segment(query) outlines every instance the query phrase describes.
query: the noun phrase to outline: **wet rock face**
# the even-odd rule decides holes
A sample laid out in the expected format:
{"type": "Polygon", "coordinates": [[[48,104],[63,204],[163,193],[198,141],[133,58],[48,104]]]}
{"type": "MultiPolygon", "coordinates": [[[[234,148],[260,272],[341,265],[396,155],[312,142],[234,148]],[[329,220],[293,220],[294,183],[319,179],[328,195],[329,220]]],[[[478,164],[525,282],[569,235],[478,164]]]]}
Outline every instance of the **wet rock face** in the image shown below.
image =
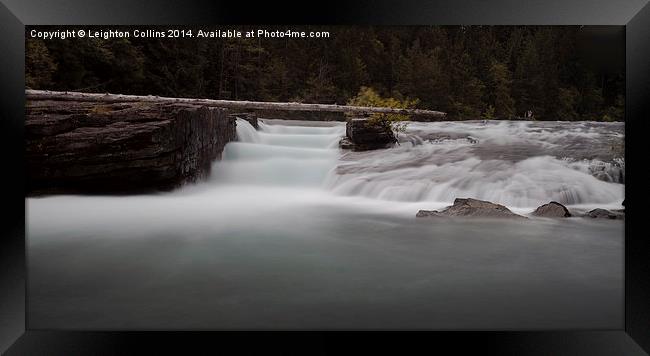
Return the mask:
{"type": "Polygon", "coordinates": [[[615,210],[613,211],[605,209],[598,208],[585,213],[584,217],[590,218],[605,219],[624,219],[625,214],[623,210],[615,210]]]}
{"type": "Polygon", "coordinates": [[[553,201],[549,203],[538,207],[531,215],[537,216],[544,217],[571,217],[569,210],[563,205],[557,202],[553,201]]]}
{"type": "Polygon", "coordinates": [[[243,112],[245,113],[235,113],[229,114],[229,117],[236,119],[237,118],[243,119],[249,122],[255,129],[259,129],[259,123],[257,115],[253,113],[249,113],[243,112]]]}
{"type": "Polygon", "coordinates": [[[446,208],[440,211],[436,211],[420,210],[416,215],[416,217],[475,217],[498,218],[525,218],[525,217],[514,213],[506,207],[502,205],[480,200],[469,198],[456,198],[453,205],[446,208]]]}
{"type": "Polygon", "coordinates": [[[342,148],[348,148],[357,151],[369,150],[389,147],[391,145],[397,141],[391,128],[375,123],[366,119],[350,119],[346,125],[346,139],[342,140],[341,145],[342,148]]]}
{"type": "Polygon", "coordinates": [[[229,118],[225,109],[203,107],[184,104],[126,103],[106,103],[39,100],[27,103],[25,129],[26,145],[27,195],[58,193],[130,193],[171,189],[185,182],[195,180],[208,174],[213,160],[219,157],[226,143],[235,139],[235,120],[229,118]]]}

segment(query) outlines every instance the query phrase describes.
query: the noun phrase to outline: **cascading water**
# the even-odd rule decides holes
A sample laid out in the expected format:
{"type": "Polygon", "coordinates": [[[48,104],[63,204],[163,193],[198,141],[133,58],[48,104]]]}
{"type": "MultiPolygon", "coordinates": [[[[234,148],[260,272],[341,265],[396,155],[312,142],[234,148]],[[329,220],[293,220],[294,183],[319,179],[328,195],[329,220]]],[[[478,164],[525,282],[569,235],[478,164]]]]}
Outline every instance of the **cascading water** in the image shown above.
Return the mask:
{"type": "Polygon", "coordinates": [[[56,196],[27,199],[29,322],[33,328],[121,329],[126,328],[291,329],[338,328],[440,328],[444,329],[575,328],[618,329],[622,327],[623,227],[622,221],[576,218],[561,219],[449,220],[415,218],[417,210],[445,207],[457,197],[472,197],[504,204],[518,213],[529,213],[537,205],[553,200],[573,204],[572,211],[594,207],[620,207],[623,196],[622,124],[507,122],[465,122],[411,123],[395,148],[353,153],[336,146],[345,129],[344,123],[261,120],[257,131],[246,120],[237,120],[238,141],[228,143],[209,180],[167,193],[127,196],[56,196]]]}
{"type": "Polygon", "coordinates": [[[260,131],[258,131],[244,119],[237,119],[237,133],[238,141],[227,144],[222,157],[222,161],[216,163],[213,170],[212,181],[221,183],[318,187],[322,184],[326,176],[336,165],[339,155],[337,144],[345,129],[341,124],[331,127],[315,127],[270,125],[263,122],[259,123],[260,131]]]}
{"type": "Polygon", "coordinates": [[[495,202],[515,208],[532,208],[551,201],[572,205],[619,207],[623,199],[622,124],[587,123],[479,122],[410,123],[398,146],[388,149],[363,152],[343,152],[337,149],[337,142],[344,133],[343,124],[331,123],[327,126],[296,126],[293,122],[276,120],[271,124],[261,121],[259,132],[246,121],[239,119],[237,123],[238,142],[227,144],[222,161],[215,165],[213,181],[221,183],[296,186],[322,188],[336,196],[359,196],[378,200],[399,202],[450,203],[457,197],[471,197],[495,202]]]}

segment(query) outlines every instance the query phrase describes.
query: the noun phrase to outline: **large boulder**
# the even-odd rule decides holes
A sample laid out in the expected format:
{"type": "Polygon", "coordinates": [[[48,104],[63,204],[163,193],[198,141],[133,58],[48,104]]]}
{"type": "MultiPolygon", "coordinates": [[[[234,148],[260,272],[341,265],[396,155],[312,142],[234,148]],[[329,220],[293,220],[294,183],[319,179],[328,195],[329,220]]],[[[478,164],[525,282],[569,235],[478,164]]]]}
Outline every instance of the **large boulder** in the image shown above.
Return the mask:
{"type": "Polygon", "coordinates": [[[514,213],[505,206],[486,201],[469,198],[456,198],[453,205],[439,211],[419,210],[415,217],[475,217],[498,218],[525,218],[525,217],[514,213]]]}
{"type": "Polygon", "coordinates": [[[389,147],[397,141],[392,129],[388,126],[374,120],[355,118],[348,121],[346,125],[346,139],[341,141],[341,148],[349,148],[358,151],[376,149],[389,147]]]}
{"type": "Polygon", "coordinates": [[[131,193],[171,189],[181,184],[207,175],[214,159],[219,158],[226,143],[235,139],[235,120],[228,117],[226,109],[201,107],[197,105],[141,102],[87,102],[44,100],[31,100],[27,103],[25,120],[27,195],[58,193],[131,193]]]}
{"type": "Polygon", "coordinates": [[[613,211],[605,209],[598,208],[590,211],[583,215],[584,217],[602,219],[624,219],[625,213],[624,215],[624,210],[615,210],[613,211]]]}
{"type": "Polygon", "coordinates": [[[554,201],[550,201],[552,202],[540,206],[531,214],[535,216],[546,217],[571,217],[571,214],[567,208],[563,205],[554,201]]]}

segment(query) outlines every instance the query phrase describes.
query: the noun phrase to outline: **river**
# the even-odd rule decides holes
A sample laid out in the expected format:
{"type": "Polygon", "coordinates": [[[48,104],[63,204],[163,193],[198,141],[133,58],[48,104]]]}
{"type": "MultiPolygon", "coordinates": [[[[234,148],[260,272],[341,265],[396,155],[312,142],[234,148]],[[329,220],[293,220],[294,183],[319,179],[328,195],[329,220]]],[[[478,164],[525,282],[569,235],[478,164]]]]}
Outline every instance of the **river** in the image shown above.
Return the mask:
{"type": "Polygon", "coordinates": [[[577,213],[597,207],[619,209],[624,197],[623,123],[489,121],[410,123],[394,148],[364,152],[340,151],[337,143],[345,131],[344,123],[261,120],[257,131],[245,120],[237,120],[238,141],[229,143],[208,180],[167,193],[127,196],[53,196],[27,199],[28,289],[29,328],[82,329],[233,329],[397,329],[620,329],[623,325],[623,222],[582,218],[552,219],[530,217],[524,221],[467,219],[446,220],[414,218],[417,210],[442,208],[458,197],[472,197],[506,205],[516,213],[529,214],[535,207],[555,199],[577,213]]]}

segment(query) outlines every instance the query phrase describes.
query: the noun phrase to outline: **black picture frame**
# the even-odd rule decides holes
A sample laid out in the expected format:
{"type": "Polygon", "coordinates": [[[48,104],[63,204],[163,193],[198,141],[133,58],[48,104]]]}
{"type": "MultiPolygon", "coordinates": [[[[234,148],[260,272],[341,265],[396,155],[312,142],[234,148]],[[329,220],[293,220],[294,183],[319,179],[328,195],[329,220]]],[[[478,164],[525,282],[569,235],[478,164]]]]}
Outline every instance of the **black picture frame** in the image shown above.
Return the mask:
{"type": "Polygon", "coordinates": [[[215,351],[229,349],[238,353],[281,353],[320,354],[379,351],[403,354],[419,349],[434,353],[448,347],[458,352],[475,351],[505,355],[642,355],[650,351],[650,245],[643,225],[647,199],[648,168],[644,163],[650,111],[650,9],[647,0],[610,1],[606,0],[519,0],[376,1],[305,3],[297,4],[233,2],[161,0],[155,1],[103,0],[0,0],[0,102],[2,171],[2,235],[0,239],[0,350],[9,355],[85,355],[157,353],[161,350],[190,354],[189,350],[199,347],[215,351]],[[454,25],[467,24],[502,25],[625,25],[626,43],[626,112],[625,116],[626,164],[625,277],[625,328],[620,330],[566,330],[482,332],[478,331],[357,332],[353,331],[283,332],[173,332],[162,331],[116,332],[55,331],[29,329],[26,324],[26,274],[23,135],[25,98],[24,85],[24,25],[157,24],[301,24],[454,25]]]}

